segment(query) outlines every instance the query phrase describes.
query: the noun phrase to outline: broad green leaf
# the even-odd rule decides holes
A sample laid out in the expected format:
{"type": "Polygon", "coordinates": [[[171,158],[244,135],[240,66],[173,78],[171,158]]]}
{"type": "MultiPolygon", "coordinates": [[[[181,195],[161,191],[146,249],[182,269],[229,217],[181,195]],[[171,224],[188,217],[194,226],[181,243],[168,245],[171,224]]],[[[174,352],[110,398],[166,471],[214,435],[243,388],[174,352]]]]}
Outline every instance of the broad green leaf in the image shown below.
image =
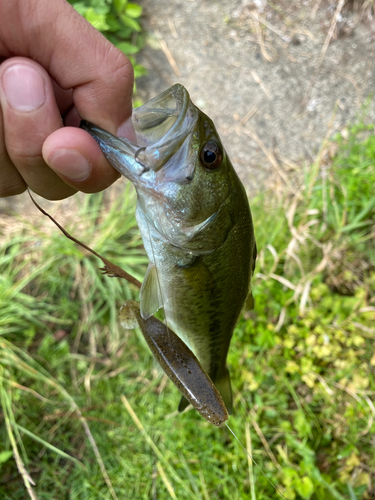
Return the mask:
{"type": "Polygon", "coordinates": [[[129,27],[124,27],[126,26],[122,25],[120,31],[119,29],[116,33],[116,36],[121,40],[127,40],[130,38],[134,31],[135,30],[129,27]]]}
{"type": "Polygon", "coordinates": [[[118,14],[120,14],[124,13],[124,10],[127,3],[127,0],[113,0],[113,4],[118,14]]]}
{"type": "Polygon", "coordinates": [[[85,13],[84,16],[94,27],[100,31],[105,31],[109,29],[109,26],[106,21],[106,15],[97,13],[94,9],[90,7],[85,13]]]}
{"type": "Polygon", "coordinates": [[[118,48],[127,55],[136,53],[139,51],[138,47],[135,46],[128,42],[121,42],[116,44],[117,48],[118,48]]]}
{"type": "Polygon", "coordinates": [[[76,11],[83,16],[85,16],[86,10],[87,12],[88,8],[83,2],[77,2],[79,3],[74,3],[73,5],[76,11]]]}
{"type": "Polygon", "coordinates": [[[140,65],[135,65],[134,68],[134,72],[135,78],[137,78],[143,76],[147,74],[147,69],[140,65]]]}
{"type": "Polygon", "coordinates": [[[128,55],[128,57],[130,61],[133,66],[134,69],[136,64],[135,59],[133,55],[128,55]]]}
{"type": "Polygon", "coordinates": [[[306,476],[295,481],[295,488],[299,495],[303,498],[307,500],[310,499],[314,491],[314,485],[311,479],[307,476],[306,476]]]}
{"type": "MultiPolygon", "coordinates": [[[[133,104],[133,108],[136,108],[142,106],[144,103],[141,99],[137,98],[135,100],[134,98],[133,104]]],[[[374,362],[375,360],[375,354],[374,356],[374,362]]],[[[374,363],[375,365],[375,362],[374,363]]]]}
{"type": "Polygon", "coordinates": [[[90,0],[89,3],[90,7],[94,9],[96,13],[101,14],[107,14],[110,10],[110,4],[112,3],[107,1],[109,0],[90,0]]]}
{"type": "Polygon", "coordinates": [[[0,464],[7,462],[13,455],[13,452],[11,451],[2,451],[4,452],[0,452],[0,464]]]}
{"type": "Polygon", "coordinates": [[[125,13],[126,11],[126,15],[132,18],[137,18],[141,16],[143,8],[140,5],[132,3],[128,3],[126,6],[125,13]]]}
{"type": "Polygon", "coordinates": [[[140,32],[141,30],[141,28],[139,24],[136,20],[131,18],[128,16],[123,14],[123,15],[120,16],[123,23],[126,26],[133,29],[134,30],[140,32]]]}
{"type": "Polygon", "coordinates": [[[300,410],[295,413],[294,418],[294,426],[298,433],[301,437],[308,437],[311,433],[311,427],[305,415],[302,411],[301,412],[300,410]]]}
{"type": "Polygon", "coordinates": [[[113,15],[112,14],[108,14],[106,18],[106,21],[109,27],[109,30],[112,32],[117,34],[117,32],[121,29],[121,25],[117,18],[113,15]]]}

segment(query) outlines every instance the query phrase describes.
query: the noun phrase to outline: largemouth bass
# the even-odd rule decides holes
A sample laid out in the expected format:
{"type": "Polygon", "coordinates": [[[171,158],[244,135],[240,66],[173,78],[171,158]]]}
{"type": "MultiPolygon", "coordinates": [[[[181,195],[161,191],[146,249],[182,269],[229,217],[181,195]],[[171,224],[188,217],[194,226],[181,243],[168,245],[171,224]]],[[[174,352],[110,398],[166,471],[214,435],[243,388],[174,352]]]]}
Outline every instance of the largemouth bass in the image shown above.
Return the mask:
{"type": "MultiPolygon", "coordinates": [[[[249,291],[256,258],[256,246],[250,209],[245,191],[222,145],[212,120],[193,104],[185,88],[178,83],[133,112],[133,122],[138,144],[119,138],[83,120],[81,126],[95,138],[110,164],[133,183],[137,192],[136,216],[146,251],[150,261],[140,294],[140,313],[143,320],[150,317],[163,306],[167,324],[193,351],[221,394],[228,410],[232,413],[232,392],[226,360],[233,331],[249,291]]],[[[180,411],[188,405],[184,397],[179,406],[180,411]]]]}

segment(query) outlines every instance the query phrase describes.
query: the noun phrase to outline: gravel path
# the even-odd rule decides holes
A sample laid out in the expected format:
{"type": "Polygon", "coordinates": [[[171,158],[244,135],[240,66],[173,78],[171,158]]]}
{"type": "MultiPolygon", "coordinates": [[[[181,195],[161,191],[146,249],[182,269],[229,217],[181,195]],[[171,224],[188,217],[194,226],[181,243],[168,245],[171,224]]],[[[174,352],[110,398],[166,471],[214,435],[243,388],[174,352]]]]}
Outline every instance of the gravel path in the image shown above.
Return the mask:
{"type": "MultiPolygon", "coordinates": [[[[360,21],[354,11],[341,7],[340,2],[310,1],[280,1],[272,3],[265,0],[248,1],[218,0],[142,0],[145,17],[144,26],[149,34],[149,41],[140,59],[148,71],[148,75],[140,79],[138,86],[142,98],[146,101],[177,81],[187,87],[194,102],[214,120],[227,150],[249,193],[257,189],[275,166],[287,169],[291,163],[311,162],[329,131],[339,130],[356,118],[361,107],[375,87],[374,54],[375,48],[370,21],[360,21]]],[[[368,113],[369,118],[375,121],[375,105],[370,103],[368,113]]]]}

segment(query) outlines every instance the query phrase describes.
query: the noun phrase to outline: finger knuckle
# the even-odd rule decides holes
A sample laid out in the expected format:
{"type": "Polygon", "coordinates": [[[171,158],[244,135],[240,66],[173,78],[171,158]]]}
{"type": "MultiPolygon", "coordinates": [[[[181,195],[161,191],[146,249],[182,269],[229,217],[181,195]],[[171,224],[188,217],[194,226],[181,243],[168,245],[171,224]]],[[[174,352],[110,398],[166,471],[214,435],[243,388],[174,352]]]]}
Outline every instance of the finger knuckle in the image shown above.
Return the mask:
{"type": "Polygon", "coordinates": [[[37,164],[44,163],[41,154],[41,150],[33,151],[22,146],[14,145],[12,147],[8,147],[8,153],[14,164],[18,166],[28,166],[37,164]]]}
{"type": "Polygon", "coordinates": [[[123,81],[127,83],[130,81],[132,82],[134,77],[134,73],[132,65],[130,61],[126,55],[121,51],[117,48],[112,45],[108,47],[108,48],[105,54],[105,59],[106,65],[108,69],[107,73],[108,77],[111,81],[123,81]]]}

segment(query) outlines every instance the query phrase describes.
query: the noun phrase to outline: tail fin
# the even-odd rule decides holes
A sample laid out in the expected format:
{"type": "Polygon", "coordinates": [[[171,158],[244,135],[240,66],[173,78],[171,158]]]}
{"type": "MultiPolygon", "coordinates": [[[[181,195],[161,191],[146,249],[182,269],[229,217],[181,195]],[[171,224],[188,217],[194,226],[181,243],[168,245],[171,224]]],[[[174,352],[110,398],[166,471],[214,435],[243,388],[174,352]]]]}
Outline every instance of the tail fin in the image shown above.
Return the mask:
{"type": "MultiPolygon", "coordinates": [[[[233,408],[231,383],[230,378],[229,372],[227,368],[225,368],[224,375],[218,379],[213,381],[216,387],[219,391],[222,397],[226,407],[229,414],[233,414],[233,408]]],[[[178,408],[178,412],[182,412],[189,404],[188,400],[182,395],[178,408]]]]}

